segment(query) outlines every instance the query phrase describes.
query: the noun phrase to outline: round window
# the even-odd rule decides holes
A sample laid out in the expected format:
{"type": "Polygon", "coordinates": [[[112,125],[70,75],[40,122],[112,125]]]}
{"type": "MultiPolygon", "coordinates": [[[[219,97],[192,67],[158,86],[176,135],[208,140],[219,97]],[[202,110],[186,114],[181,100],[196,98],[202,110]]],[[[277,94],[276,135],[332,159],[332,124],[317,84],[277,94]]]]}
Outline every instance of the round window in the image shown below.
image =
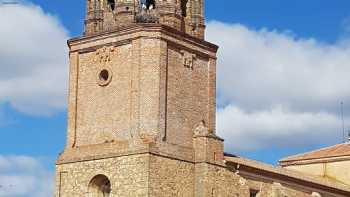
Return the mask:
{"type": "Polygon", "coordinates": [[[110,70],[108,69],[101,69],[103,70],[99,71],[98,76],[98,84],[101,86],[105,86],[109,84],[111,80],[112,76],[112,74],[110,70]]]}

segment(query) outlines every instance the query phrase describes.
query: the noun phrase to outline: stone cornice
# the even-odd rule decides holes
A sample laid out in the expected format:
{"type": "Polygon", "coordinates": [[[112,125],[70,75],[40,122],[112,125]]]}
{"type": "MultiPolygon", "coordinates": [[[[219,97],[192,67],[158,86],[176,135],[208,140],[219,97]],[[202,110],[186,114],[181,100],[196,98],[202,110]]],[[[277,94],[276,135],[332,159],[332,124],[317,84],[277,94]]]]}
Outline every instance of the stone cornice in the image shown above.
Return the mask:
{"type": "Polygon", "coordinates": [[[156,144],[152,143],[148,144],[141,144],[137,146],[131,146],[126,142],[113,142],[115,143],[110,143],[91,145],[77,147],[71,148],[66,148],[64,152],[60,155],[56,162],[57,165],[71,163],[112,158],[126,156],[149,153],[152,154],[162,155],[162,156],[176,159],[189,162],[194,162],[194,153],[192,148],[169,144],[166,143],[162,144],[156,144]],[[182,153],[180,154],[173,154],[175,153],[182,153]]]}
{"type": "Polygon", "coordinates": [[[177,39],[191,44],[206,50],[216,53],[218,49],[218,46],[206,41],[189,35],[183,32],[177,30],[168,26],[159,24],[132,24],[132,25],[120,28],[118,30],[108,31],[93,35],[79,37],[68,40],[68,45],[70,48],[75,45],[83,44],[83,43],[96,41],[105,39],[111,37],[119,36],[128,35],[142,31],[147,32],[160,32],[166,35],[173,37],[177,39]]]}

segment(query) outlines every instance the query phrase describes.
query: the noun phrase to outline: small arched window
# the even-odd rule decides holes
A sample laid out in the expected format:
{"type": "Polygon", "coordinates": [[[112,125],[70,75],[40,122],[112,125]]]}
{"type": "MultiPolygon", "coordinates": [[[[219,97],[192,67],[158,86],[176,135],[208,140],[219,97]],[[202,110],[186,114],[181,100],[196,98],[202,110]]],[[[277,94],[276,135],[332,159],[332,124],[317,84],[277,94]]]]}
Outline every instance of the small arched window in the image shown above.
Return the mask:
{"type": "Polygon", "coordinates": [[[109,197],[111,192],[111,184],[108,178],[104,175],[96,175],[90,182],[88,188],[88,197],[109,197]]]}
{"type": "Polygon", "coordinates": [[[114,11],[116,7],[116,3],[115,0],[108,0],[107,3],[110,10],[114,11]]]}

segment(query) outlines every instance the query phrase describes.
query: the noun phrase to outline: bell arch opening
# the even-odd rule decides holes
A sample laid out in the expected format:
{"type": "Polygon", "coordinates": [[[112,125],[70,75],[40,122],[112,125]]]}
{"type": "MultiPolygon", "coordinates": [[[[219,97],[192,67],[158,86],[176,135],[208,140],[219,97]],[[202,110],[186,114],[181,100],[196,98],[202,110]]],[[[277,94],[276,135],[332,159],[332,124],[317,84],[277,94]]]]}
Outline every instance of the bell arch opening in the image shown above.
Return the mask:
{"type": "Polygon", "coordinates": [[[182,0],[181,3],[182,16],[185,17],[187,17],[187,8],[188,0],[182,0]]]}
{"type": "Polygon", "coordinates": [[[104,175],[96,175],[90,182],[88,188],[88,197],[109,197],[111,192],[111,184],[109,178],[104,175]]]}
{"type": "Polygon", "coordinates": [[[110,10],[114,11],[116,7],[116,1],[114,0],[108,0],[107,3],[110,10]]]}
{"type": "Polygon", "coordinates": [[[147,0],[146,3],[147,10],[148,9],[154,9],[155,7],[155,0],[147,0]]]}
{"type": "Polygon", "coordinates": [[[140,0],[140,3],[141,9],[150,10],[155,9],[156,3],[155,5],[155,0],[140,0]]]}

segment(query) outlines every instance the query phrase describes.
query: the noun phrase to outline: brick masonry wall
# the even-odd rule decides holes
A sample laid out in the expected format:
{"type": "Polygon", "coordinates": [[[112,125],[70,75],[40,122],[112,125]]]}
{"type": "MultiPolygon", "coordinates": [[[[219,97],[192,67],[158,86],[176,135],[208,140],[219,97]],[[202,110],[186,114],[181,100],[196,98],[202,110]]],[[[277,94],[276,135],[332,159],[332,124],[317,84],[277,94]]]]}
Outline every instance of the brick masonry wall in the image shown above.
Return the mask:
{"type": "MultiPolygon", "coordinates": [[[[56,197],[82,197],[88,195],[90,181],[97,175],[102,174],[109,178],[112,190],[111,197],[171,196],[192,197],[250,197],[249,190],[261,185],[259,197],[308,197],[312,194],[289,186],[262,180],[254,182],[254,177],[246,180],[226,166],[223,159],[223,141],[215,135],[215,116],[216,46],[201,40],[195,39],[173,29],[158,24],[144,25],[133,25],[117,31],[71,40],[69,44],[70,50],[70,77],[67,146],[57,162],[56,173],[56,197]],[[100,73],[106,69],[109,74],[101,80],[100,73]]],[[[327,193],[327,197],[336,196],[327,193]]]]}
{"type": "Polygon", "coordinates": [[[179,144],[186,146],[192,146],[193,131],[201,121],[209,122],[209,79],[208,75],[209,69],[209,62],[208,58],[198,56],[190,51],[172,48],[168,48],[168,75],[167,86],[168,84],[167,93],[167,137],[170,143],[179,144]],[[189,61],[187,63],[183,61],[189,61]]]}
{"type": "Polygon", "coordinates": [[[160,32],[162,31],[150,31],[141,31],[128,34],[119,34],[105,38],[101,36],[86,39],[80,44],[75,44],[71,46],[70,86],[68,116],[68,138],[67,148],[75,148],[92,145],[118,142],[127,143],[131,146],[146,142],[168,143],[174,145],[191,148],[193,143],[193,131],[203,120],[214,133],[215,127],[215,107],[212,107],[215,102],[215,78],[211,77],[215,74],[215,53],[209,51],[205,43],[201,47],[201,43],[194,44],[160,32]],[[109,78],[105,84],[99,77],[101,70],[108,70],[109,78]]]}
{"type": "Polygon", "coordinates": [[[124,141],[132,138],[132,134],[124,131],[131,131],[131,121],[130,117],[131,111],[130,103],[131,97],[129,88],[130,86],[132,66],[132,45],[128,44],[120,47],[107,47],[102,49],[97,52],[81,54],[79,57],[78,88],[77,95],[78,99],[77,104],[77,108],[76,133],[77,137],[76,146],[81,146],[95,144],[100,144],[112,140],[124,141]],[[109,84],[105,86],[99,85],[99,74],[104,69],[108,69],[111,80],[109,84]],[[104,57],[107,53],[110,57],[104,57]]]}
{"type": "Polygon", "coordinates": [[[112,184],[112,196],[194,196],[193,131],[203,121],[209,123],[214,122],[215,116],[214,111],[210,107],[215,99],[212,94],[215,88],[210,80],[215,80],[207,73],[216,71],[212,69],[215,56],[215,46],[204,42],[194,42],[165,29],[159,25],[148,27],[137,27],[137,31],[131,29],[129,34],[123,31],[94,37],[87,37],[70,46],[70,79],[67,145],[57,164],[56,196],[83,196],[87,194],[89,182],[99,173],[109,177],[112,184]],[[100,74],[102,70],[107,70],[109,74],[106,80],[101,80],[100,74]],[[136,156],[133,154],[143,154],[154,152],[163,156],[136,156]]]}

